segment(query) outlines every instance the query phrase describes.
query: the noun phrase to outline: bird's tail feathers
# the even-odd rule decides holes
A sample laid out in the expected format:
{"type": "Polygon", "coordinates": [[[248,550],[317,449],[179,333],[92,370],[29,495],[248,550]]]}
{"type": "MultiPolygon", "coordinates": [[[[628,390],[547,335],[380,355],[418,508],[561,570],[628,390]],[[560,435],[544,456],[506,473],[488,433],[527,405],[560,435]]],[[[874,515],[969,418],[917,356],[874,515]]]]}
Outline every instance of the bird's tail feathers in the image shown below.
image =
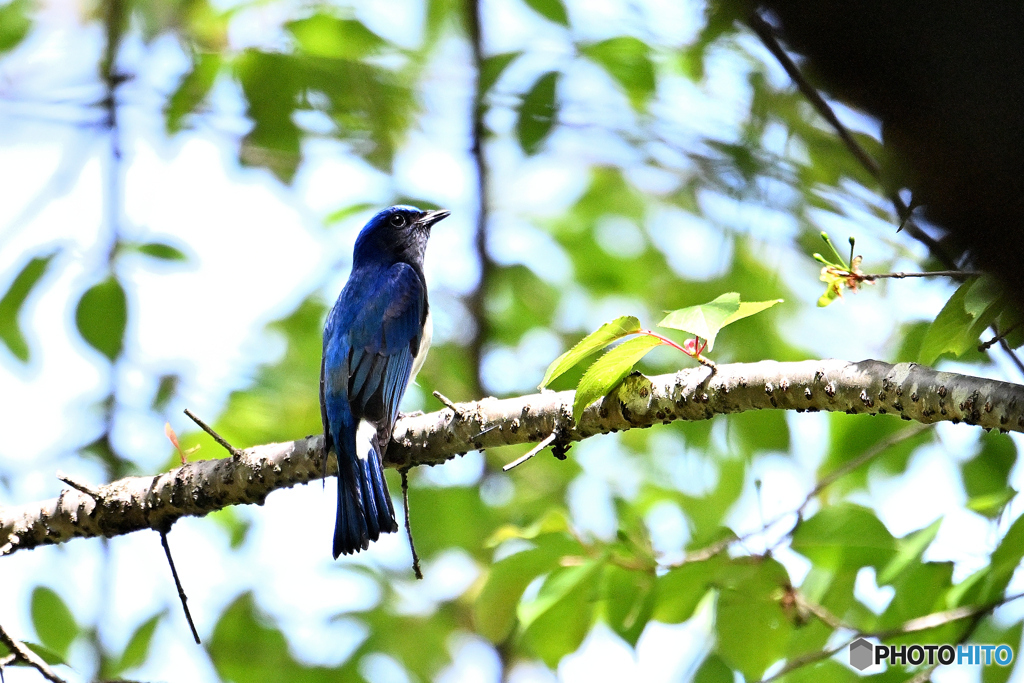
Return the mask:
{"type": "Polygon", "coordinates": [[[369,542],[377,540],[381,533],[393,532],[398,530],[393,506],[384,475],[382,463],[376,445],[372,443],[365,458],[351,458],[348,465],[339,462],[338,503],[333,552],[335,559],[340,555],[354,553],[368,548],[369,542]]]}

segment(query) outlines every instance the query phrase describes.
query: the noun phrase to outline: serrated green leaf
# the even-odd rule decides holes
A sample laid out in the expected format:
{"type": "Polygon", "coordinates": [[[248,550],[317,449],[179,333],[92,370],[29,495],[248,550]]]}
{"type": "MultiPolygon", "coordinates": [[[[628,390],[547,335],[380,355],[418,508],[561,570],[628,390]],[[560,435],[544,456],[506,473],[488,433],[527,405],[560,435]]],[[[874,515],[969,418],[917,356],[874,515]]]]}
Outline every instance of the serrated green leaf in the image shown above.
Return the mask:
{"type": "Polygon", "coordinates": [[[481,94],[485,94],[489,92],[506,68],[518,57],[523,53],[519,51],[503,53],[484,58],[478,77],[478,89],[481,94]]]}
{"type": "Polygon", "coordinates": [[[552,129],[556,118],[556,88],[560,72],[550,71],[541,76],[524,96],[521,103],[516,127],[517,138],[524,153],[528,155],[536,154],[552,129]]]}
{"type": "Polygon", "coordinates": [[[138,626],[129,640],[120,658],[108,676],[115,679],[128,670],[143,665],[148,658],[153,636],[160,621],[166,613],[161,611],[148,619],[138,626]]]}
{"type": "Polygon", "coordinates": [[[520,604],[517,612],[526,639],[544,662],[553,668],[563,656],[576,650],[582,642],[592,623],[595,596],[604,564],[604,559],[595,559],[576,566],[556,569],[548,577],[534,600],[520,604]]]}
{"type": "Polygon", "coordinates": [[[741,302],[739,293],[728,292],[707,303],[676,310],[669,313],[657,326],[686,331],[707,341],[707,350],[712,351],[717,333],[724,327],[736,321],[751,316],[784,301],[780,299],[754,302],[741,302]]]}
{"type": "Polygon", "coordinates": [[[7,291],[0,300],[0,339],[15,357],[26,363],[30,357],[30,349],[18,321],[19,315],[24,304],[33,289],[40,281],[57,251],[46,256],[33,258],[26,264],[14,279],[7,291]]]}
{"type": "Polygon", "coordinates": [[[654,94],[656,87],[655,69],[650,55],[651,49],[648,44],[634,37],[628,36],[620,36],[582,47],[581,52],[602,66],[605,70],[624,90],[635,109],[642,109],[654,94]]]}
{"type": "Polygon", "coordinates": [[[659,322],[657,326],[688,332],[707,341],[708,345],[708,351],[712,350],[717,333],[726,323],[729,318],[740,310],[740,295],[735,292],[728,292],[707,303],[688,307],[670,312],[659,322]]]}
{"type": "Polygon", "coordinates": [[[584,374],[577,387],[573,407],[573,417],[577,424],[583,412],[590,404],[606,395],[620,383],[629,373],[634,365],[652,349],[662,343],[660,339],[649,335],[643,335],[624,342],[611,350],[596,361],[584,374]]]}
{"type": "Polygon", "coordinates": [[[640,321],[635,316],[623,316],[603,325],[594,332],[588,335],[550,364],[541,383],[538,388],[544,387],[585,358],[623,337],[641,331],[640,321]]]}
{"type": "Polygon", "coordinates": [[[561,0],[525,0],[526,4],[534,10],[552,22],[568,27],[569,23],[568,15],[565,7],[561,0]]]}
{"type": "Polygon", "coordinates": [[[223,62],[221,55],[216,53],[199,53],[194,56],[191,70],[183,76],[177,87],[168,100],[166,110],[166,128],[169,133],[176,133],[182,129],[184,120],[187,115],[193,113],[206,98],[213,86],[223,62]]]}
{"type": "Polygon", "coordinates": [[[187,261],[188,257],[183,251],[169,244],[158,242],[151,242],[138,245],[136,251],[147,256],[161,260],[172,261],[187,261]]]}
{"type": "Polygon", "coordinates": [[[80,632],[73,615],[62,598],[53,590],[44,586],[38,586],[32,591],[31,604],[31,614],[33,625],[42,644],[55,653],[62,659],[66,660],[69,648],[80,632]]]}
{"type": "Polygon", "coordinates": [[[922,364],[931,365],[943,354],[948,353],[958,357],[976,346],[981,334],[999,314],[1005,305],[997,286],[991,278],[981,277],[967,282],[960,286],[947,302],[926,332],[921,347],[919,360],[922,364]]]}
{"type": "Polygon", "coordinates": [[[350,19],[340,19],[320,12],[309,17],[287,23],[286,28],[292,35],[301,50],[306,54],[312,56],[340,59],[359,60],[380,50],[386,43],[382,38],[368,29],[358,21],[350,19]]]}
{"type": "Polygon", "coordinates": [[[127,303],[124,289],[114,277],[109,277],[90,288],[83,294],[76,308],[76,325],[80,333],[87,343],[112,361],[121,353],[127,321],[127,303]]]}

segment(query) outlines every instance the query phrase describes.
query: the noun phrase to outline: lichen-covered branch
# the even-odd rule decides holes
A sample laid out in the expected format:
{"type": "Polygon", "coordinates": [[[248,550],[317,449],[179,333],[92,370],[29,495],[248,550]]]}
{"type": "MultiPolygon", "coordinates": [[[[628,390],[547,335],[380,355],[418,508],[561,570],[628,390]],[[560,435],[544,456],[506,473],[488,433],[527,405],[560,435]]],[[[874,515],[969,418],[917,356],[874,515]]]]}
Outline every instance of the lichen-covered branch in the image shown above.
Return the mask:
{"type": "MultiPolygon", "coordinates": [[[[569,443],[600,434],[682,420],[704,420],[716,415],[763,409],[888,414],[923,423],[949,421],[1024,433],[1024,385],[938,371],[914,364],[893,365],[871,359],[859,362],[823,360],[783,363],[771,361],[718,366],[716,373],[704,367],[649,378],[634,372],[616,391],[587,408],[578,425],[572,423],[573,391],[549,392],[501,400],[488,398],[427,414],[403,417],[397,423],[386,463],[393,467],[438,464],[470,450],[541,441],[553,434],[556,453],[569,443]]],[[[0,555],[78,537],[113,536],[144,529],[165,530],[181,516],[200,516],[231,505],[261,503],[271,491],[320,478],[323,471],[322,437],[316,436],[291,442],[255,446],[244,450],[239,457],[194,462],[156,476],[129,477],[89,490],[66,489],[55,499],[18,506],[0,507],[0,555]]]]}

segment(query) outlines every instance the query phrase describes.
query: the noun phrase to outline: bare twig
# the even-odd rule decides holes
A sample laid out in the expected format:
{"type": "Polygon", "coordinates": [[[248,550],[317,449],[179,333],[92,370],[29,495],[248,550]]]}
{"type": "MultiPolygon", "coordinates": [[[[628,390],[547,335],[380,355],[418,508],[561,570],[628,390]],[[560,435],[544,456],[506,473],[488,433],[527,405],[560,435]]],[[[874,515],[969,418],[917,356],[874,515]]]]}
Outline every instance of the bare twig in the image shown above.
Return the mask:
{"type": "Polygon", "coordinates": [[[232,455],[233,458],[238,459],[242,457],[242,451],[236,448],[228,442],[215,431],[188,409],[186,408],[183,412],[191,419],[204,431],[208,434],[219,444],[232,455]]]}
{"type": "Polygon", "coordinates": [[[556,440],[558,433],[558,429],[553,432],[524,455],[512,462],[505,465],[502,469],[506,472],[529,460],[556,440]]]}
{"type": "Polygon", "coordinates": [[[66,683],[63,679],[56,675],[47,663],[34,652],[19,641],[11,637],[0,625],[0,643],[4,644],[11,652],[15,657],[15,661],[20,660],[35,668],[45,678],[52,683],[66,683]]]}
{"type": "Polygon", "coordinates": [[[995,336],[991,339],[979,345],[978,348],[979,352],[987,351],[992,346],[998,343],[1006,344],[1005,340],[1008,335],[1020,327],[1020,323],[1017,323],[1004,330],[998,330],[994,325],[992,326],[995,336]]]}
{"type": "Polygon", "coordinates": [[[422,580],[423,576],[420,565],[419,557],[415,547],[411,526],[411,515],[409,503],[408,488],[408,468],[404,468],[400,470],[403,499],[403,503],[405,511],[405,526],[409,542],[413,563],[413,570],[417,579],[422,580]]]}
{"type": "Polygon", "coordinates": [[[70,476],[58,470],[55,475],[59,480],[67,484],[73,488],[88,495],[100,504],[103,500],[102,494],[93,487],[74,479],[70,476]]]}
{"type": "Polygon", "coordinates": [[[196,644],[201,644],[200,638],[187,605],[187,597],[184,591],[181,583],[172,557],[167,538],[167,532],[161,529],[160,533],[162,546],[169,564],[181,604],[188,624],[190,628],[196,644]]]}
{"type": "Polygon", "coordinates": [[[950,270],[942,270],[940,271],[914,272],[901,272],[870,274],[856,274],[856,278],[867,281],[871,281],[888,278],[895,279],[932,277],[948,277],[960,279],[981,276],[982,273],[974,271],[950,270]]]}
{"type": "Polygon", "coordinates": [[[459,418],[463,417],[462,410],[452,401],[447,397],[438,391],[432,391],[434,397],[438,399],[445,406],[453,411],[455,417],[459,418]]]}

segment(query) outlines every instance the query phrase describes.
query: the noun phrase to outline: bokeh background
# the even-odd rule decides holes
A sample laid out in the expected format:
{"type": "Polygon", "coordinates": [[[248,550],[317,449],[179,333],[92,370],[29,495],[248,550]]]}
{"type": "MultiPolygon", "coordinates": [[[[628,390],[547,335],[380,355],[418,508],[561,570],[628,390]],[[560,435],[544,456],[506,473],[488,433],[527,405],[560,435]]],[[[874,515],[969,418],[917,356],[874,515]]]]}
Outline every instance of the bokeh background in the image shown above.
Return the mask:
{"type": "MultiPolygon", "coordinates": [[[[922,337],[957,285],[937,278],[887,282],[819,309],[821,229],[843,249],[852,235],[869,273],[936,267],[926,248],[903,232],[886,193],[810,106],[729,2],[532,0],[339,2],[164,0],[12,0],[0,8],[0,505],[56,497],[58,469],[89,483],[163,471],[178,461],[163,428],[169,422],[194,460],[224,455],[181,414],[188,406],[238,447],[299,438],[320,431],[317,387],[323,318],[347,277],[354,237],[369,215],[394,202],[453,211],[433,232],[425,264],[436,331],[430,356],[403,408],[439,410],[433,389],[456,401],[534,393],[547,365],[577,339],[613,317],[632,314],[650,327],[667,311],[736,291],[746,300],[785,298],[785,304],[726,329],[712,355],[717,362],[821,358],[917,360],[922,337]]],[[[849,624],[871,632],[983,598],[968,587],[981,575],[1010,595],[1021,588],[1012,563],[994,576],[990,556],[1020,512],[1017,439],[950,424],[911,432],[896,419],[770,411],[593,438],[572,448],[566,462],[544,455],[505,475],[500,468],[529,447],[477,452],[411,475],[411,508],[426,580],[415,582],[405,536],[392,534],[355,557],[331,561],[335,481],[276,492],[263,504],[178,522],[168,537],[204,646],[193,645],[155,532],[41,548],[0,559],[0,624],[15,637],[43,646],[68,680],[482,681],[687,680],[757,680],[795,657],[841,644],[852,632],[785,608],[777,593],[787,582],[849,624]],[[896,445],[836,482],[811,507],[821,524],[793,535],[793,515],[818,480],[887,439],[896,445]],[[711,545],[728,529],[745,538],[695,575],[683,572],[685,553],[711,545]]],[[[907,642],[1005,642],[1020,646],[1022,611],[1012,602],[976,620],[916,635],[907,642]]],[[[959,371],[1019,381],[1017,366],[998,346],[940,364],[959,371]]],[[[836,112],[870,154],[884,158],[876,123],[835,101],[836,112]]],[[[857,679],[840,654],[789,673],[788,679],[857,679]]],[[[693,362],[660,348],[641,364],[646,373],[670,372],[693,362]]],[[[981,680],[978,667],[938,670],[934,680],[981,680]]],[[[5,681],[39,681],[33,670],[7,668],[5,681]]],[[[984,681],[1005,680],[1010,669],[985,669],[984,681]]],[[[555,385],[571,389],[580,370],[555,385]]]]}

